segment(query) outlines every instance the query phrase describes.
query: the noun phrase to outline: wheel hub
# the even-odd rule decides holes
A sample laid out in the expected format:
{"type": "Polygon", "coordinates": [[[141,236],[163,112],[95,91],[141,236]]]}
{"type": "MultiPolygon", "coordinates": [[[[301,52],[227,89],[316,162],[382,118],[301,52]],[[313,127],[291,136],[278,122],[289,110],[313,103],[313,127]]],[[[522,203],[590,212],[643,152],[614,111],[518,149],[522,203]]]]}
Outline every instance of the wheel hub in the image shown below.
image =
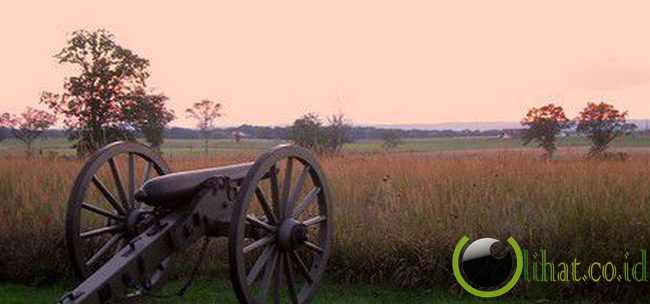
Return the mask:
{"type": "Polygon", "coordinates": [[[286,219],[280,226],[278,233],[278,242],[280,249],[285,250],[293,250],[297,248],[303,244],[308,240],[307,233],[307,227],[303,224],[293,219],[286,219]]]}
{"type": "Polygon", "coordinates": [[[145,227],[145,222],[147,211],[140,209],[132,209],[128,211],[126,219],[126,228],[127,234],[132,235],[137,235],[143,231],[145,227]]]}

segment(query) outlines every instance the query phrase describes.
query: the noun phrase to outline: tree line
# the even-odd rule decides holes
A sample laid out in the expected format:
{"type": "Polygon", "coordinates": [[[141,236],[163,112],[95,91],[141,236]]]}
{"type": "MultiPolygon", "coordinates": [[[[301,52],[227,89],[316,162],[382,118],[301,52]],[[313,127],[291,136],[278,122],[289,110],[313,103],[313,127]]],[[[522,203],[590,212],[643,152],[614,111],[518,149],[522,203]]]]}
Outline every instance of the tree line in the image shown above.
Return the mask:
{"type": "MultiPolygon", "coordinates": [[[[146,84],[150,76],[150,62],[129,49],[119,44],[110,32],[102,29],[94,31],[80,30],[74,32],[61,50],[53,56],[59,64],[75,67],[78,73],[64,79],[62,92],[41,92],[39,103],[50,111],[29,107],[21,114],[0,113],[0,141],[11,135],[25,143],[27,154],[31,156],[33,143],[42,134],[52,137],[67,136],[80,156],[86,155],[113,141],[122,140],[134,140],[141,136],[155,149],[159,149],[165,138],[201,138],[207,153],[208,139],[234,137],[236,141],[246,137],[269,139],[292,140],[301,145],[323,152],[337,151],[346,143],[359,139],[378,139],[386,137],[403,138],[496,134],[496,132],[462,131],[387,130],[370,127],[353,127],[342,114],[333,115],[323,120],[312,112],[297,119],[291,127],[268,127],[245,125],[235,128],[216,128],[216,120],[222,115],[223,104],[209,99],[202,99],[185,110],[185,115],[197,121],[196,130],[168,127],[177,115],[166,106],[169,99],[164,93],[153,90],[146,84]],[[64,126],[63,130],[49,130],[58,121],[64,126]]],[[[391,147],[400,141],[392,141],[391,147]]]]}
{"type": "MultiPolygon", "coordinates": [[[[129,49],[117,43],[114,36],[107,31],[102,29],[95,31],[80,30],[73,32],[66,44],[54,57],[58,63],[76,67],[78,74],[65,78],[62,92],[42,92],[39,102],[50,111],[28,107],[20,114],[0,113],[0,142],[11,135],[25,143],[27,154],[31,155],[34,141],[43,134],[54,137],[65,136],[73,142],[78,154],[85,155],[117,140],[134,140],[139,137],[143,138],[155,149],[159,149],[166,138],[202,138],[206,154],[208,150],[208,140],[215,138],[232,138],[237,141],[247,137],[263,139],[289,140],[318,152],[337,152],[347,143],[362,139],[382,139],[387,150],[401,145],[403,138],[420,138],[474,136],[498,136],[504,134],[504,130],[414,130],[389,129],[361,126],[353,126],[343,113],[321,118],[317,113],[308,113],[296,119],[291,126],[273,127],[246,125],[230,128],[216,128],[216,120],[222,116],[223,104],[210,99],[200,100],[185,110],[185,115],[196,121],[196,129],[168,127],[177,115],[166,106],[169,99],[164,93],[155,91],[146,85],[150,75],[150,62],[129,49]],[[65,128],[61,130],[49,130],[59,119],[65,128]]],[[[549,159],[557,149],[557,138],[560,133],[572,129],[584,135],[593,142],[588,156],[593,157],[606,154],[606,149],[613,140],[636,129],[636,125],[626,122],[627,112],[621,112],[608,103],[588,103],[584,110],[574,119],[568,119],[562,107],[550,104],[530,109],[521,122],[523,128],[522,139],[525,146],[534,142],[545,151],[549,159]]]]}
{"type": "MultiPolygon", "coordinates": [[[[405,129],[389,128],[384,128],[350,125],[348,137],[353,141],[362,140],[383,140],[389,132],[394,137],[403,139],[416,138],[436,138],[469,137],[473,136],[482,137],[494,137],[502,135],[503,130],[499,129],[481,130],[454,130],[450,129],[438,130],[405,129]]],[[[246,124],[234,127],[215,127],[208,136],[209,139],[231,139],[235,140],[235,133],[239,132],[241,139],[249,138],[275,140],[291,140],[291,133],[293,125],[285,126],[261,126],[246,124]]],[[[171,127],[167,126],[163,130],[162,134],[165,139],[203,139],[202,131],[196,128],[180,127],[171,127]]],[[[66,129],[61,129],[51,128],[43,131],[43,137],[54,138],[62,138],[67,136],[66,129]]],[[[10,136],[12,130],[0,127],[0,138],[10,136]]],[[[145,138],[145,135],[137,130],[132,130],[132,135],[137,138],[145,138]]]]}
{"type": "MultiPolygon", "coordinates": [[[[169,123],[175,119],[175,113],[167,107],[168,98],[164,93],[153,90],[146,85],[150,75],[150,61],[117,43],[114,36],[108,31],[101,29],[94,31],[81,30],[73,32],[66,44],[54,57],[58,63],[75,67],[79,73],[64,79],[62,92],[42,92],[39,102],[52,112],[28,107],[22,114],[2,113],[0,117],[0,140],[5,139],[7,132],[25,143],[27,154],[31,155],[33,141],[55,124],[58,118],[62,118],[64,134],[73,142],[79,156],[93,152],[111,142],[119,140],[133,140],[140,135],[155,149],[159,149],[164,140],[164,132],[169,123]]],[[[205,98],[186,110],[186,115],[198,121],[197,126],[207,140],[206,129],[213,128],[215,119],[220,116],[221,104],[205,98]]]]}

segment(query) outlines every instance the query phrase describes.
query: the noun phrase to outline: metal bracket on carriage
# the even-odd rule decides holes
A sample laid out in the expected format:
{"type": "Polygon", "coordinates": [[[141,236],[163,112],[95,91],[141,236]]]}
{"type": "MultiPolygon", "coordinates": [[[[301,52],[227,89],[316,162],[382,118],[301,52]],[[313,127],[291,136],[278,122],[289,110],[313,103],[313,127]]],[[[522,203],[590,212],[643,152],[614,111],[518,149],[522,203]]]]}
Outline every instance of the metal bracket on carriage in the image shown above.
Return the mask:
{"type": "Polygon", "coordinates": [[[61,304],[68,304],[73,303],[73,301],[83,295],[83,292],[79,293],[80,292],[70,292],[66,294],[56,303],[61,304]]]}
{"type": "Polygon", "coordinates": [[[227,236],[229,231],[230,219],[232,215],[232,210],[237,194],[237,190],[231,179],[227,176],[220,175],[211,177],[202,182],[197,188],[191,204],[193,211],[192,220],[195,225],[200,224],[204,230],[205,235],[213,237],[227,236]]]}

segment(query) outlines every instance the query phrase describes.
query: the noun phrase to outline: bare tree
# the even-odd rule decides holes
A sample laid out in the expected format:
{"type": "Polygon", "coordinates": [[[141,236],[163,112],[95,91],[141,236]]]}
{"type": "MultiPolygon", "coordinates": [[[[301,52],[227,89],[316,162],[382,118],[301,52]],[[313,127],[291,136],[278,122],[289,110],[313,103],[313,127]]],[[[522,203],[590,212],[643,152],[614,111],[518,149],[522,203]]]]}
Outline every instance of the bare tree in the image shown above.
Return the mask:
{"type": "Polygon", "coordinates": [[[343,113],[331,115],[328,119],[328,125],[325,130],[325,139],[324,148],[329,152],[337,152],[341,150],[344,144],[353,142],[352,141],[350,134],[352,127],[350,123],[343,113]]]}
{"type": "Polygon", "coordinates": [[[9,113],[5,113],[0,116],[0,126],[9,128],[14,137],[23,142],[26,146],[26,153],[29,158],[33,154],[32,149],[33,143],[42,133],[53,125],[56,121],[56,117],[48,112],[27,107],[26,111],[17,116],[9,113]]]}
{"type": "Polygon", "coordinates": [[[214,130],[216,119],[221,116],[222,104],[205,98],[204,100],[194,103],[192,107],[185,110],[188,117],[197,120],[197,126],[204,141],[204,150],[206,155],[208,152],[208,141],[214,130]]]}

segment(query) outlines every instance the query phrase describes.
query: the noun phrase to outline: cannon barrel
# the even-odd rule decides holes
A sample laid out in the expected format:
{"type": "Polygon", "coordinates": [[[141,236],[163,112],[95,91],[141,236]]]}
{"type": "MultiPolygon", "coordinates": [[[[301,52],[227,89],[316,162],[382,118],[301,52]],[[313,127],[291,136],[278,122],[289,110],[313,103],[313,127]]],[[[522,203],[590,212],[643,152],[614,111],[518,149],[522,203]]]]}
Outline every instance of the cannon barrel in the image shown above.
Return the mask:
{"type": "Polygon", "coordinates": [[[135,197],[138,201],[143,202],[151,206],[174,207],[185,202],[189,202],[196,192],[198,186],[210,177],[221,176],[229,178],[232,181],[238,183],[244,178],[253,164],[253,162],[196,170],[178,172],[156,177],[149,180],[135,193],[135,197]]]}

